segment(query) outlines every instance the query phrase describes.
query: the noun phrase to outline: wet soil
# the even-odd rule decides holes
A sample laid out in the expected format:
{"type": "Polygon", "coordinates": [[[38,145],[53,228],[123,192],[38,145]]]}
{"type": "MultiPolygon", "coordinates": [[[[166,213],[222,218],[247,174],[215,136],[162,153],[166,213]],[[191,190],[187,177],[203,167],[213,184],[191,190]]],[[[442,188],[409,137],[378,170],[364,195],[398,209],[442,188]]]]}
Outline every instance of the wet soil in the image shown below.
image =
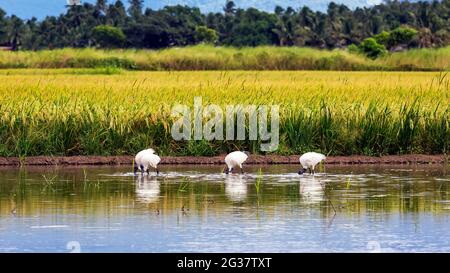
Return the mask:
{"type": "MultiPolygon", "coordinates": [[[[133,156],[72,156],[68,157],[60,156],[34,156],[25,158],[11,157],[0,157],[0,166],[9,166],[32,165],[39,166],[62,165],[131,165],[133,161],[133,156]]],[[[356,155],[348,156],[329,156],[326,160],[326,164],[442,164],[448,161],[444,155],[431,155],[412,154],[408,155],[393,155],[377,157],[356,155]]],[[[225,155],[212,157],[162,157],[161,164],[183,165],[188,164],[210,165],[215,164],[223,164],[225,155]]],[[[290,156],[268,155],[251,155],[245,164],[298,164],[299,162],[299,155],[290,156]]]]}

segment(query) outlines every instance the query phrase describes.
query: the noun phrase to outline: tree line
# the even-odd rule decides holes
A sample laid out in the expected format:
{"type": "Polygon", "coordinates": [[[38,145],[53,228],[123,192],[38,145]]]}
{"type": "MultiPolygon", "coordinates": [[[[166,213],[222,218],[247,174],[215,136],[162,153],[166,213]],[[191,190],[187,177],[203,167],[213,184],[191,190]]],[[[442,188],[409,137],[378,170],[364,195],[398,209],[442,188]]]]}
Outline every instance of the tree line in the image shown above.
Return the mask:
{"type": "Polygon", "coordinates": [[[68,7],[66,12],[58,16],[48,16],[42,20],[32,19],[24,20],[14,15],[8,16],[0,7],[0,45],[10,47],[14,50],[33,50],[69,47],[79,48],[84,47],[159,48],[191,45],[202,43],[240,47],[245,46],[275,45],[284,46],[306,46],[320,48],[338,48],[356,44],[363,50],[367,43],[378,42],[385,45],[389,50],[389,43],[394,40],[396,33],[404,34],[401,30],[413,30],[415,34],[406,40],[406,47],[436,47],[450,45],[450,0],[409,2],[405,1],[386,1],[381,4],[352,10],[343,4],[330,3],[326,12],[314,11],[307,7],[293,8],[276,7],[274,12],[261,11],[254,8],[243,9],[236,7],[232,1],[224,1],[223,11],[204,14],[197,7],[180,6],[167,6],[159,10],[154,10],[144,7],[143,0],[129,0],[128,8],[120,1],[97,0],[95,4],[85,3],[79,6],[68,7]]]}

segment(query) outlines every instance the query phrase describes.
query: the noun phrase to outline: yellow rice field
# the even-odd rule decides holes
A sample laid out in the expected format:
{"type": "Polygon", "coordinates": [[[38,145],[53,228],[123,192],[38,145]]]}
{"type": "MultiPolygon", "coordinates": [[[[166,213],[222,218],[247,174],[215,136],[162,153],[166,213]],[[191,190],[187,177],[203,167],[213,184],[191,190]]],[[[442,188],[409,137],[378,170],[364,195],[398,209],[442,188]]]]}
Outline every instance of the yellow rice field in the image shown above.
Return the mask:
{"type": "Polygon", "coordinates": [[[224,107],[229,104],[280,105],[280,145],[276,153],[283,154],[301,153],[306,150],[315,150],[330,154],[391,154],[417,152],[426,153],[444,153],[448,151],[450,134],[449,128],[450,76],[443,72],[354,72],[332,71],[216,71],[156,72],[104,71],[96,69],[17,69],[0,71],[0,155],[5,156],[94,154],[100,155],[129,154],[148,146],[157,147],[162,155],[213,155],[237,148],[257,152],[257,141],[190,141],[178,142],[171,139],[170,128],[173,120],[170,116],[172,106],[178,103],[192,105],[195,96],[202,96],[203,106],[213,103],[224,107]]]}

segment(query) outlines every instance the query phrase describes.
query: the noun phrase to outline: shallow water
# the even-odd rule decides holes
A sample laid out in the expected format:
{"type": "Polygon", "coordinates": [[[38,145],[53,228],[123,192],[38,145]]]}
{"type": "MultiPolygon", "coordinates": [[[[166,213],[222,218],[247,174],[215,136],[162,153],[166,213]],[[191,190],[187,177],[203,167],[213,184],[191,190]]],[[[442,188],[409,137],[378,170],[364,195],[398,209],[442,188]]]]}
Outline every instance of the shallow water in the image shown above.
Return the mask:
{"type": "Polygon", "coordinates": [[[327,167],[326,173],[300,176],[296,174],[298,166],[269,166],[248,168],[246,174],[221,175],[222,166],[162,166],[161,176],[134,176],[128,167],[52,168],[0,169],[0,252],[376,252],[450,252],[450,195],[450,176],[444,166],[384,166],[358,167],[327,167]]]}

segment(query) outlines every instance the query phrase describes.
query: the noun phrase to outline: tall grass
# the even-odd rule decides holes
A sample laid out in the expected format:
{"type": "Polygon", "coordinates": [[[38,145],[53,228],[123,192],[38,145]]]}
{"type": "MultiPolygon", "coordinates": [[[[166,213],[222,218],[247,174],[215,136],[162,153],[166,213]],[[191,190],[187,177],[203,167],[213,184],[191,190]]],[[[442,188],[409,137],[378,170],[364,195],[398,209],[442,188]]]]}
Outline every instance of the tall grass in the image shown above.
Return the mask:
{"type": "Polygon", "coordinates": [[[98,50],[90,48],[82,49],[60,49],[54,50],[10,52],[0,51],[0,68],[83,68],[114,67],[131,70],[151,70],[155,71],[168,70],[301,70],[341,70],[345,71],[360,70],[433,70],[437,71],[450,69],[450,47],[438,49],[420,49],[391,54],[379,60],[374,61],[359,55],[351,54],[344,50],[319,50],[310,48],[288,47],[275,47],[269,46],[249,48],[215,47],[203,45],[189,47],[164,49],[160,50],[98,50]]]}
{"type": "Polygon", "coordinates": [[[377,61],[381,66],[396,68],[400,70],[450,70],[450,46],[442,48],[434,49],[412,49],[407,51],[394,53],[382,58],[377,61]]]}
{"type": "Polygon", "coordinates": [[[450,143],[449,114],[449,77],[446,73],[424,72],[331,72],[245,71],[225,72],[221,71],[193,72],[131,72],[123,71],[119,74],[78,74],[69,70],[45,70],[0,70],[0,156],[61,155],[115,155],[132,154],[146,147],[155,147],[161,155],[215,155],[237,149],[258,152],[259,141],[174,141],[171,135],[171,126],[174,120],[170,115],[172,106],[179,103],[186,104],[192,107],[194,96],[202,96],[204,105],[214,103],[224,108],[229,104],[280,105],[280,144],[277,154],[296,154],[314,150],[335,155],[364,154],[373,155],[409,153],[448,153],[450,143]]]}

